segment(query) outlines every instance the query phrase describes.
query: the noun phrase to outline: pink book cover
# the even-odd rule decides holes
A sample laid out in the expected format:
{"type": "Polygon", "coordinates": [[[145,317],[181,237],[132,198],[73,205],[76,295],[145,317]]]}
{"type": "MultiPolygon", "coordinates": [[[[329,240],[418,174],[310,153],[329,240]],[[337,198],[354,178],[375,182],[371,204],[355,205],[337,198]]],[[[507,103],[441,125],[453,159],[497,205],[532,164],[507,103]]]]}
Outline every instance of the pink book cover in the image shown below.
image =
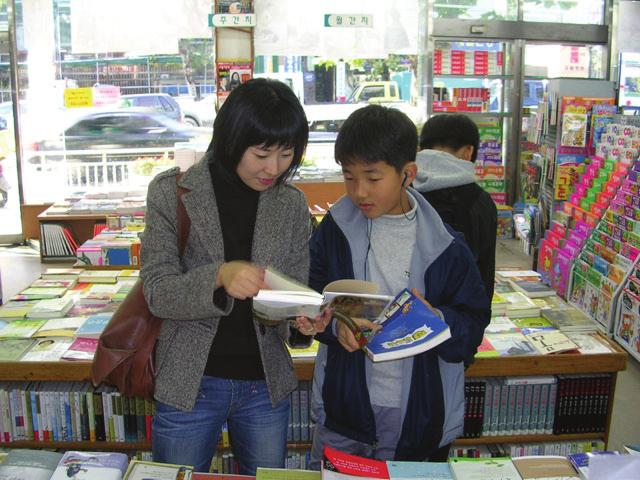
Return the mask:
{"type": "Polygon", "coordinates": [[[592,227],[585,222],[580,220],[576,220],[574,224],[574,231],[582,232],[585,236],[589,235],[592,229],[592,227]]]}
{"type": "Polygon", "coordinates": [[[98,339],[78,337],[69,347],[65,353],[60,357],[65,360],[92,360],[98,345],[98,339]]]}
{"type": "Polygon", "coordinates": [[[545,231],[545,239],[549,241],[553,246],[558,247],[559,247],[561,242],[564,238],[563,236],[557,233],[550,230],[545,231]]]}
{"type": "Polygon", "coordinates": [[[604,212],[607,208],[607,205],[599,202],[595,202],[591,205],[590,209],[593,214],[599,217],[603,216],[604,212]]]}
{"type": "Polygon", "coordinates": [[[555,253],[555,259],[553,267],[553,272],[551,276],[551,284],[560,297],[565,297],[566,293],[567,283],[571,266],[572,256],[566,249],[557,249],[555,253]]]}
{"type": "Polygon", "coordinates": [[[551,241],[547,239],[541,239],[540,246],[538,256],[538,261],[537,270],[545,281],[550,282],[551,278],[551,270],[553,265],[554,257],[554,251],[556,247],[551,241]]]}
{"type": "Polygon", "coordinates": [[[576,244],[579,248],[582,248],[588,236],[589,235],[585,235],[582,231],[575,230],[575,229],[571,231],[570,232],[568,236],[568,240],[570,240],[576,244]]]}
{"type": "Polygon", "coordinates": [[[562,249],[569,253],[572,258],[574,258],[580,253],[581,247],[570,239],[568,239],[565,243],[562,249]]]}
{"type": "Polygon", "coordinates": [[[552,221],[550,226],[550,230],[558,234],[562,237],[566,237],[566,230],[567,230],[566,226],[561,223],[556,221],[552,221]]]}

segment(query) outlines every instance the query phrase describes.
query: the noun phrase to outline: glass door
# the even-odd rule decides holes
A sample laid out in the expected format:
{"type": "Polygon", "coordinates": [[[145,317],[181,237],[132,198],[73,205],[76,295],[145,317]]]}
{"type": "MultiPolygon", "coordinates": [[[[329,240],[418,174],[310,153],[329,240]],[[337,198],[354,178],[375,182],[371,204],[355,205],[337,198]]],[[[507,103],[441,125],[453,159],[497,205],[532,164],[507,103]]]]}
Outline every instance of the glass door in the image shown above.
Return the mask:
{"type": "Polygon", "coordinates": [[[12,97],[12,63],[15,59],[10,50],[10,45],[15,45],[10,39],[12,22],[10,21],[13,17],[8,10],[8,2],[4,2],[0,9],[0,244],[7,244],[18,243],[22,241],[22,232],[20,210],[21,200],[19,194],[18,182],[19,178],[15,150],[14,117],[12,97]]]}

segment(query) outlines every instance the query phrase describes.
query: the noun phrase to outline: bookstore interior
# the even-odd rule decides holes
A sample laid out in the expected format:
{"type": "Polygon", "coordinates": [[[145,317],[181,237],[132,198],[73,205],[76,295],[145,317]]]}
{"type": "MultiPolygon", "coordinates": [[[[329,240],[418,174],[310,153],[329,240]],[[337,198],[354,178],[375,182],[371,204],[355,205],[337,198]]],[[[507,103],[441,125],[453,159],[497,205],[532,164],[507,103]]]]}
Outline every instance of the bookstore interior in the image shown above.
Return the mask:
{"type": "MultiPolygon", "coordinates": [[[[290,350],[299,387],[291,393],[285,469],[259,468],[254,479],[354,478],[523,479],[543,478],[640,479],[640,426],[636,410],[616,411],[621,387],[640,361],[640,35],[640,2],[624,0],[413,0],[300,2],[295,0],[9,0],[0,3],[0,360],[0,479],[122,478],[135,479],[241,478],[226,424],[208,473],[194,472],[192,466],[155,463],[150,450],[154,399],[126,395],[110,383],[92,383],[92,364],[102,331],[139,280],[141,235],[145,229],[146,187],[155,175],[177,165],[183,171],[200,160],[209,144],[216,113],[233,89],[252,78],[270,78],[286,83],[302,103],[309,125],[309,141],[301,165],[291,181],[305,193],[310,213],[318,222],[345,192],[341,169],[334,160],[334,144],[343,123],[353,111],[373,103],[401,110],[420,128],[431,116],[464,113],[476,123],[480,138],[475,165],[476,181],[496,204],[498,249],[509,241],[526,261],[526,265],[497,265],[491,318],[474,360],[464,372],[464,432],[451,446],[448,463],[378,461],[326,448],[321,472],[307,472],[315,423],[310,410],[317,339],[307,348],[290,350]],[[613,442],[613,418],[623,415],[636,437],[613,442]],[[31,279],[19,274],[25,253],[38,267],[31,279]]],[[[636,400],[640,392],[640,374],[624,394],[636,400]]]]}

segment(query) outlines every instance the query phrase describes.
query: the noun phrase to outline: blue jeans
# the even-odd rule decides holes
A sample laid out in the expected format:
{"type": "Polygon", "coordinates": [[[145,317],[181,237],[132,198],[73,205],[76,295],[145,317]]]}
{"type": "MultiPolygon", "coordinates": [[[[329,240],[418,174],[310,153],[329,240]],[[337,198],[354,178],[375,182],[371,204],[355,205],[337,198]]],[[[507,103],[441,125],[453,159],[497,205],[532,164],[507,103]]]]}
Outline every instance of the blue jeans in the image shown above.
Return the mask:
{"type": "Polygon", "coordinates": [[[158,462],[191,465],[199,472],[208,472],[219,440],[223,423],[227,420],[233,452],[240,466],[240,474],[255,475],[257,467],[284,468],[286,453],[286,442],[289,413],[289,397],[272,408],[265,380],[245,381],[203,376],[194,408],[188,412],[181,411],[161,402],[157,402],[156,414],[153,419],[152,434],[153,460],[158,462]]]}

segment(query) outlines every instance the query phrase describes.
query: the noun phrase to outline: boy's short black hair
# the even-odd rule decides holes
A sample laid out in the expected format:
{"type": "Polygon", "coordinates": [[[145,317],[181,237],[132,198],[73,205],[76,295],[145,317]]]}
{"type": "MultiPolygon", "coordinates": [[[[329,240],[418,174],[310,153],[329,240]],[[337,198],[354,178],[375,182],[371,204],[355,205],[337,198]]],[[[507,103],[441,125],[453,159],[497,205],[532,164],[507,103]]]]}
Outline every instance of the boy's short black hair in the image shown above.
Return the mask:
{"type": "Polygon", "coordinates": [[[399,172],[406,163],[415,161],[417,150],[417,128],[405,113],[393,108],[389,108],[378,105],[369,105],[352,113],[346,120],[340,130],[335,145],[335,158],[337,163],[341,165],[352,163],[357,160],[372,163],[383,161],[392,166],[399,172]]]}
{"type": "Polygon", "coordinates": [[[420,135],[420,149],[431,149],[439,147],[443,147],[458,150],[463,147],[470,145],[474,147],[474,149],[471,161],[475,162],[479,145],[479,133],[478,128],[471,118],[463,114],[442,114],[431,117],[424,125],[420,135]]]}
{"type": "Polygon", "coordinates": [[[308,139],[309,128],[305,113],[298,99],[290,88],[283,83],[275,80],[261,78],[250,80],[240,85],[229,94],[216,116],[213,127],[213,135],[208,150],[212,155],[213,161],[220,161],[229,172],[235,170],[247,148],[257,145],[290,147],[294,149],[293,160],[288,170],[278,178],[277,183],[281,183],[293,174],[301,162],[308,139]]]}

